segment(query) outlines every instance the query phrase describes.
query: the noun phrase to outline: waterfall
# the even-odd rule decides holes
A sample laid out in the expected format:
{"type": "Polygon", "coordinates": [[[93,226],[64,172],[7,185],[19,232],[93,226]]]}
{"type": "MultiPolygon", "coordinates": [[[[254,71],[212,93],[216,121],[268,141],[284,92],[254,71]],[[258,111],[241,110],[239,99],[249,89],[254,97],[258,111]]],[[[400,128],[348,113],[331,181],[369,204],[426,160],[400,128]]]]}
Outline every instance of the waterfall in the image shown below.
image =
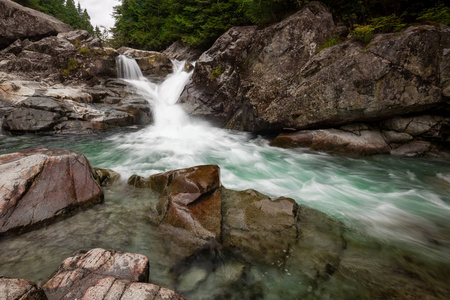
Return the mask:
{"type": "Polygon", "coordinates": [[[173,61],[173,73],[167,76],[162,84],[156,84],[146,79],[143,75],[136,61],[123,55],[117,56],[118,73],[120,77],[132,85],[140,95],[146,99],[152,107],[154,120],[154,127],[166,131],[169,129],[176,130],[191,123],[186,113],[176,103],[189,79],[191,73],[184,72],[184,61],[173,61]]]}

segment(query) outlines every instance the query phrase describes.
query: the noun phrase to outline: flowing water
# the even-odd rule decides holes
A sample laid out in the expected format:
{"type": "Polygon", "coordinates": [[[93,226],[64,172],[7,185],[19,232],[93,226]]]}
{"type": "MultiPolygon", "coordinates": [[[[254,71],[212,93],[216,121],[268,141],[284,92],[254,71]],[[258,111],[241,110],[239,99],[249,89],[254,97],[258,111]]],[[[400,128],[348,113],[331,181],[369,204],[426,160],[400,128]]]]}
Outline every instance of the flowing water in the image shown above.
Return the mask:
{"type": "MultiPolygon", "coordinates": [[[[183,71],[183,62],[174,62],[174,72],[160,84],[152,83],[143,77],[134,60],[120,57],[119,65],[123,66],[119,74],[150,102],[154,113],[154,124],[143,128],[129,128],[103,135],[77,136],[0,136],[0,154],[42,146],[53,148],[68,148],[85,154],[93,166],[113,169],[121,174],[124,181],[132,174],[147,176],[164,171],[204,164],[216,164],[220,166],[222,184],[228,188],[238,190],[252,188],[274,197],[285,196],[322,211],[339,219],[362,240],[388,245],[391,257],[396,257],[396,253],[407,251],[414,259],[420,261],[419,274],[430,272],[427,266],[443,266],[444,274],[432,275],[446,277],[450,266],[450,161],[437,159],[399,158],[384,155],[360,158],[310,151],[306,149],[285,149],[270,147],[266,138],[246,133],[214,128],[203,122],[189,118],[176,103],[191,74],[183,71]]],[[[124,185],[106,190],[106,202],[53,225],[16,237],[7,238],[0,242],[0,274],[33,280],[39,283],[45,282],[62,260],[77,250],[98,247],[141,253],[149,256],[151,268],[151,281],[183,291],[192,299],[213,298],[218,291],[229,290],[231,286],[218,271],[243,262],[224,252],[218,262],[211,258],[198,262],[177,278],[168,268],[168,262],[159,243],[160,239],[150,224],[147,213],[155,196],[149,192],[132,189],[124,185]],[[197,282],[189,290],[189,282],[188,278],[198,278],[197,282]]],[[[229,298],[295,299],[305,291],[311,292],[311,286],[302,287],[301,280],[288,278],[285,272],[274,271],[263,266],[245,266],[249,271],[245,281],[229,298]],[[262,292],[250,289],[256,275],[262,283],[262,292]]],[[[324,294],[316,294],[317,298],[325,298],[324,294]]],[[[234,271],[225,271],[231,277],[234,271]]]]}

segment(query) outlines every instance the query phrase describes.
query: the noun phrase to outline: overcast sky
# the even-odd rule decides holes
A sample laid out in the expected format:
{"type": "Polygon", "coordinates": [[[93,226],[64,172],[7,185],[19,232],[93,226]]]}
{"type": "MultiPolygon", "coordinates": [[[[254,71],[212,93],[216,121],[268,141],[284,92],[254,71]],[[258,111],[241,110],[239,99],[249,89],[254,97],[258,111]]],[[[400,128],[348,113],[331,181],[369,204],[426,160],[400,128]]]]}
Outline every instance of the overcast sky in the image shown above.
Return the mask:
{"type": "Polygon", "coordinates": [[[112,16],[113,6],[120,4],[119,0],[75,0],[75,4],[77,5],[78,1],[80,2],[82,8],[86,9],[91,19],[91,23],[94,27],[102,25],[109,28],[114,25],[114,20],[112,16]]]}

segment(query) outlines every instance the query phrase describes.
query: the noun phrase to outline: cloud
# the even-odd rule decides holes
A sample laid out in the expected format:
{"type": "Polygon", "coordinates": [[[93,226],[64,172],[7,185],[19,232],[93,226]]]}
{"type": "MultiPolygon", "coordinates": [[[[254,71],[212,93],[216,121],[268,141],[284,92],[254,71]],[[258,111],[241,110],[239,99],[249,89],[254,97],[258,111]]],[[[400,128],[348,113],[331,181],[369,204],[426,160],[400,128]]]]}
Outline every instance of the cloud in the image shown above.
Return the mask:
{"type": "Polygon", "coordinates": [[[75,0],[77,6],[78,1],[83,9],[87,9],[87,11],[91,19],[91,23],[94,27],[102,25],[108,28],[114,26],[114,18],[112,17],[113,7],[120,4],[120,0],[104,0],[100,1],[96,0],[75,0]]]}

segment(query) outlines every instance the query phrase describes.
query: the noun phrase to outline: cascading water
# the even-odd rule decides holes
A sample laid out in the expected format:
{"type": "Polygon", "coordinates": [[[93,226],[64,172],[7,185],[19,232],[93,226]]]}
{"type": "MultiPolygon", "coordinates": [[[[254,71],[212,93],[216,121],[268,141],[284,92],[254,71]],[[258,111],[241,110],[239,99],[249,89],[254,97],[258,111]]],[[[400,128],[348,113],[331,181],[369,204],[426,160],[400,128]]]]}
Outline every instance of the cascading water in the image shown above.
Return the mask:
{"type": "MultiPolygon", "coordinates": [[[[252,188],[274,197],[285,196],[334,216],[360,235],[361,251],[367,251],[367,240],[375,239],[376,249],[381,245],[388,245],[380,256],[386,256],[386,260],[366,262],[382,273],[390,262],[402,264],[404,260],[418,261],[411,273],[418,278],[445,276],[450,264],[450,227],[448,223],[450,216],[450,163],[444,160],[403,159],[387,156],[356,158],[310,151],[306,149],[282,149],[268,146],[268,140],[245,133],[220,129],[190,118],[176,103],[190,76],[184,69],[183,62],[174,61],[174,72],[159,84],[146,80],[133,59],[118,56],[119,75],[137,90],[151,105],[154,115],[154,123],[138,130],[125,129],[101,139],[97,136],[52,137],[32,136],[1,137],[0,154],[41,146],[73,149],[86,155],[93,166],[109,168],[119,172],[125,179],[134,174],[145,176],[160,172],[203,164],[218,164],[221,169],[221,181],[225,187],[237,190],[252,188]],[[443,276],[435,266],[444,266],[443,276]]],[[[107,192],[105,204],[80,213],[60,223],[13,238],[1,242],[0,274],[27,279],[43,283],[64,258],[81,249],[99,247],[146,254],[150,259],[152,281],[168,287],[173,287],[172,277],[168,273],[163,250],[159,249],[157,238],[148,225],[149,195],[139,195],[140,191],[126,190],[123,195],[115,191],[107,192]]],[[[302,287],[302,280],[289,274],[287,265],[281,270],[271,270],[252,266],[245,271],[251,274],[254,269],[268,275],[261,279],[264,299],[298,299],[297,289],[310,291],[310,286],[302,287]]],[[[314,287],[318,293],[311,298],[337,298],[343,287],[330,280],[314,287]]],[[[196,290],[199,294],[191,294],[192,299],[210,299],[209,290],[227,289],[219,283],[211,283],[209,275],[196,290]]],[[[195,265],[193,274],[203,274],[212,268],[195,265]]],[[[238,286],[233,297],[243,299],[238,293],[247,286],[238,286]]],[[[342,259],[352,260],[352,254],[346,254],[342,259]]]]}

